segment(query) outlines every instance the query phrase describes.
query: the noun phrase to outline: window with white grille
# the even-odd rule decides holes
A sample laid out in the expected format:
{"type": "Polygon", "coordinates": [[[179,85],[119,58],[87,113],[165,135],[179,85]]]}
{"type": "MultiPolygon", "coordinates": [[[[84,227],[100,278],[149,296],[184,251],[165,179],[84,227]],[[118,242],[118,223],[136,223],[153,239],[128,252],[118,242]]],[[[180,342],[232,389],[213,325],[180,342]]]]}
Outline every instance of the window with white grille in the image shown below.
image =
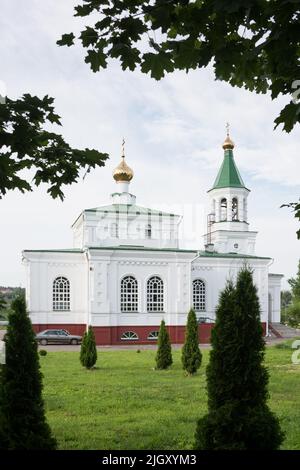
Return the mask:
{"type": "Polygon", "coordinates": [[[66,311],[70,310],[70,283],[68,279],[64,277],[59,277],[54,280],[53,285],[53,310],[56,311],[66,311]]]}
{"type": "Polygon", "coordinates": [[[137,340],[139,339],[137,334],[136,333],[131,331],[126,331],[128,332],[124,332],[121,337],[121,340],[125,340],[129,341],[133,340],[137,340]]]}
{"type": "Polygon", "coordinates": [[[193,281],[193,305],[196,312],[203,311],[205,311],[206,307],[206,292],[205,285],[204,281],[200,280],[201,279],[197,279],[193,281]]]}
{"type": "Polygon", "coordinates": [[[136,279],[132,276],[125,276],[121,281],[121,312],[138,312],[138,284],[136,279]]]}
{"type": "Polygon", "coordinates": [[[148,280],[147,285],[147,312],[164,312],[164,289],[163,280],[157,276],[153,276],[148,280]]]}

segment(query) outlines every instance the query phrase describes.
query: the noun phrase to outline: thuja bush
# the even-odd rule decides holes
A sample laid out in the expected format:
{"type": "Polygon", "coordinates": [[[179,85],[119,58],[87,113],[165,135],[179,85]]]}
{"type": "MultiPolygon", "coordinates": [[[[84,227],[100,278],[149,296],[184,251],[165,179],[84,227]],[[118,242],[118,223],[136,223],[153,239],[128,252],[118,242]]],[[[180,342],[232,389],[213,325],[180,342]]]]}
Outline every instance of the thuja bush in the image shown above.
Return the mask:
{"type": "Polygon", "coordinates": [[[162,320],[161,323],[158,338],[158,347],[156,355],[156,369],[165,369],[169,368],[172,364],[173,360],[172,361],[172,356],[171,345],[169,336],[164,320],[162,320]]]}
{"type": "Polygon", "coordinates": [[[253,282],[252,273],[249,268],[245,267],[239,272],[235,287],[230,281],[221,293],[216,314],[216,322],[212,332],[210,359],[207,369],[208,413],[198,421],[195,439],[195,449],[278,449],[284,438],[277,418],[270,410],[267,404],[268,394],[268,372],[263,363],[265,351],[265,346],[260,317],[260,306],[256,288],[253,282]]]}
{"type": "Polygon", "coordinates": [[[188,373],[186,374],[192,375],[196,373],[200,366],[202,361],[202,354],[199,347],[198,330],[198,324],[195,311],[192,307],[189,312],[187,320],[186,330],[185,337],[185,342],[182,351],[182,361],[183,369],[188,373]]]}
{"type": "Polygon", "coordinates": [[[97,361],[97,351],[94,333],[92,328],[93,327],[89,326],[88,330],[84,335],[82,342],[80,354],[80,361],[82,365],[88,369],[92,369],[96,363],[97,361]]]}
{"type": "Polygon", "coordinates": [[[27,450],[31,449],[42,450],[51,450],[56,448],[56,442],[46,421],[42,393],[43,384],[40,368],[37,344],[29,316],[26,311],[26,304],[23,296],[14,300],[12,304],[12,311],[9,316],[9,323],[5,337],[6,355],[6,362],[2,367],[0,379],[0,449],[6,449],[27,450]]]}

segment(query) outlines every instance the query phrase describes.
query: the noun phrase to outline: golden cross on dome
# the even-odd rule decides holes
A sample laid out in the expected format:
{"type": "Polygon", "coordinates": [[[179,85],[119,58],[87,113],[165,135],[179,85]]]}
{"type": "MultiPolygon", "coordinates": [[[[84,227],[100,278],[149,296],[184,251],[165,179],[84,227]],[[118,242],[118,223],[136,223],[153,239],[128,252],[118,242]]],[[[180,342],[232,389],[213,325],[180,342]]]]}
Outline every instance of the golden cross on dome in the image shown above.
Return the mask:
{"type": "Polygon", "coordinates": [[[227,122],[226,125],[227,136],[229,136],[229,132],[230,126],[229,122],[227,122]]]}
{"type": "Polygon", "coordinates": [[[123,137],[122,146],[122,157],[125,158],[125,140],[123,137]]]}

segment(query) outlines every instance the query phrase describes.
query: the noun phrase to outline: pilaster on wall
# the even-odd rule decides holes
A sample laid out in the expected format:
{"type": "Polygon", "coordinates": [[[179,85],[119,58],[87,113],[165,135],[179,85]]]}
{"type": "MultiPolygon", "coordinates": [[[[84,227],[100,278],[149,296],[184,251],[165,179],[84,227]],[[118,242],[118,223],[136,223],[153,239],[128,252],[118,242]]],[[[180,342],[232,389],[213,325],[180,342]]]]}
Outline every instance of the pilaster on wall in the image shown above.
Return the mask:
{"type": "Polygon", "coordinates": [[[190,306],[190,283],[191,273],[190,264],[183,262],[176,264],[176,288],[172,291],[176,296],[176,307],[175,311],[177,314],[184,312],[188,313],[188,310],[190,306]]]}
{"type": "Polygon", "coordinates": [[[110,262],[109,260],[98,261],[96,260],[90,264],[90,271],[91,301],[91,314],[104,313],[110,313],[110,302],[108,298],[108,273],[110,262]]]}

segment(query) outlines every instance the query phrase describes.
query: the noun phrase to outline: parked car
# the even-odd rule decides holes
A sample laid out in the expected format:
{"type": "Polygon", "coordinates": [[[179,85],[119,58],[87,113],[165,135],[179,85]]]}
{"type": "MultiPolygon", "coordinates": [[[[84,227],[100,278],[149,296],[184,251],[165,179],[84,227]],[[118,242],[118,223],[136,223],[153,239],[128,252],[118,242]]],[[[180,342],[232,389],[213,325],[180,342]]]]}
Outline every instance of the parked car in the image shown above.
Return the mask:
{"type": "Polygon", "coordinates": [[[209,317],[199,317],[198,320],[198,324],[207,323],[214,323],[215,321],[215,320],[209,317]]]}
{"type": "Polygon", "coordinates": [[[67,330],[61,329],[51,329],[45,330],[40,332],[35,336],[39,344],[44,345],[51,344],[70,344],[75,345],[80,344],[82,340],[82,336],[75,335],[71,335],[67,330]]]}

